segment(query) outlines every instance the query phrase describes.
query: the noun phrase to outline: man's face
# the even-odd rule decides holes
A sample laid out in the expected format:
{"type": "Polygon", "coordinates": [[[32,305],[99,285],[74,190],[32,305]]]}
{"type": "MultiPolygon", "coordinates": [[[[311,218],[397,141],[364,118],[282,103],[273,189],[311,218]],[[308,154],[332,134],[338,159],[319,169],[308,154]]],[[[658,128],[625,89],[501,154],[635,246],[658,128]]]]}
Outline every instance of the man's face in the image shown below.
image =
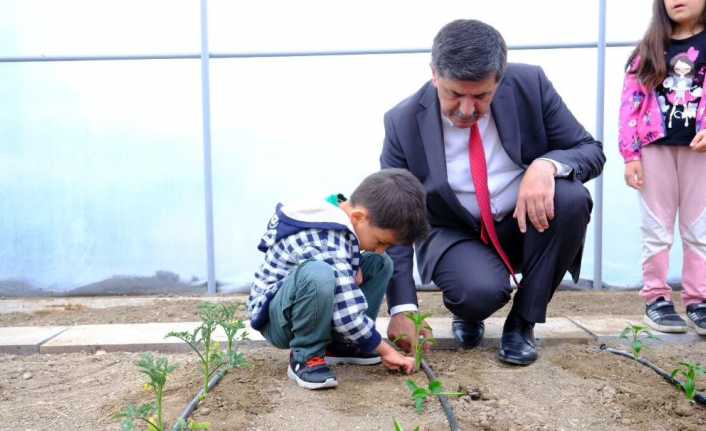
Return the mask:
{"type": "Polygon", "coordinates": [[[480,81],[465,81],[442,78],[432,67],[432,83],[437,89],[441,109],[441,113],[451,121],[456,128],[468,128],[488,111],[498,85],[494,75],[480,81]]]}

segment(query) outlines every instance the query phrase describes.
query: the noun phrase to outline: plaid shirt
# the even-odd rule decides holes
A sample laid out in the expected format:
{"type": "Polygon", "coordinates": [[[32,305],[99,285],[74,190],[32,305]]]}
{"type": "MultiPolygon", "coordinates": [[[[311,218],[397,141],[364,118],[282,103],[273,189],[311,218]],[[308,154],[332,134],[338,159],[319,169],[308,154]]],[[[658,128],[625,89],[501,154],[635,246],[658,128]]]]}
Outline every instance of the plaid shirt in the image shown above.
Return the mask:
{"type": "Polygon", "coordinates": [[[265,260],[255,274],[248,302],[252,328],[260,329],[267,323],[268,317],[269,303],[283,283],[285,278],[304,262],[310,260],[324,261],[334,269],[336,284],[334,289],[333,328],[347,340],[356,343],[362,350],[370,352],[377,348],[381,340],[381,336],[375,328],[375,322],[366,315],[367,305],[366,298],[355,282],[355,276],[360,264],[360,253],[358,241],[355,235],[348,230],[312,228],[302,230],[276,241],[277,233],[277,220],[273,217],[268,230],[261,241],[268,246],[265,253],[265,260]]]}

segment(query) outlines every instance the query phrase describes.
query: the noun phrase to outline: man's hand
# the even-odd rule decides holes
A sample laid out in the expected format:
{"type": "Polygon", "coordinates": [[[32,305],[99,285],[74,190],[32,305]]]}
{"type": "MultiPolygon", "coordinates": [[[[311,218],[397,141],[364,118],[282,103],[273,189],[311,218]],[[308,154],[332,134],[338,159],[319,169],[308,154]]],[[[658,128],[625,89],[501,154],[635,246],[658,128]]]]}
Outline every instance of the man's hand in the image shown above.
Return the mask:
{"type": "Polygon", "coordinates": [[[706,152],[706,130],[700,130],[695,136],[689,146],[695,151],[701,153],[706,152]]]}
{"type": "Polygon", "coordinates": [[[549,223],[554,217],[554,205],[555,183],[554,176],[556,172],[556,167],[550,161],[537,159],[531,163],[524,175],[519,188],[517,204],[513,216],[517,220],[519,228],[522,233],[526,233],[527,226],[526,217],[540,233],[549,228],[549,223]]]}
{"type": "Polygon", "coordinates": [[[636,160],[625,163],[625,172],[624,176],[626,184],[631,187],[640,190],[644,183],[644,177],[643,173],[642,164],[640,160],[636,160]]]}
{"type": "MultiPolygon", "coordinates": [[[[401,349],[407,353],[414,352],[417,341],[415,338],[415,327],[413,322],[403,313],[399,313],[391,316],[388,328],[388,339],[396,344],[401,349]]],[[[432,338],[432,329],[428,327],[421,330],[421,334],[426,338],[432,338]]],[[[429,352],[431,347],[428,343],[423,346],[425,351],[429,352]]]]}
{"type": "Polygon", "coordinates": [[[396,351],[394,348],[389,345],[383,340],[377,350],[381,357],[384,366],[389,369],[394,370],[402,370],[406,375],[415,371],[415,358],[404,356],[396,351]]]}

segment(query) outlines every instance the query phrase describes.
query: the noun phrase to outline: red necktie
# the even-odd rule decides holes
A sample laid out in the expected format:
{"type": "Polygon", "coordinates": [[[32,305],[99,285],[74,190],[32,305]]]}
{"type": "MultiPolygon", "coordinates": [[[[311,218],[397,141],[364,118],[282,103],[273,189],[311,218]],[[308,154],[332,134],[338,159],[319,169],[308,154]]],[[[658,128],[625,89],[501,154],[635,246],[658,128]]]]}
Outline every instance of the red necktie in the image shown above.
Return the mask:
{"type": "Polygon", "coordinates": [[[471,173],[481,217],[481,239],[487,246],[488,238],[510,273],[516,285],[519,286],[513,269],[509,259],[502,247],[497,236],[492,215],[490,201],[490,195],[488,187],[487,168],[484,149],[477,122],[471,125],[469,144],[469,156],[471,169],[471,173]]]}

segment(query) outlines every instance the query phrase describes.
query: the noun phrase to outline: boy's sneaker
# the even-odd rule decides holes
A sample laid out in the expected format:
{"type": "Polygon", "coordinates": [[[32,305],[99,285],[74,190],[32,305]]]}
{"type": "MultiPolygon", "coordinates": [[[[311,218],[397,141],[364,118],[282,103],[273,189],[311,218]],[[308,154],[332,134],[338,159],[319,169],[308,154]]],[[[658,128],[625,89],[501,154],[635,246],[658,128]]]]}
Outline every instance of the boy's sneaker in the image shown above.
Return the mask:
{"type": "Polygon", "coordinates": [[[325,359],[327,364],[331,365],[342,364],[367,365],[375,365],[381,363],[381,357],[376,353],[366,353],[360,350],[356,345],[349,343],[334,342],[327,347],[325,359]]]}
{"type": "Polygon", "coordinates": [[[652,303],[647,305],[644,318],[644,322],[651,328],[660,332],[673,333],[683,333],[687,332],[687,323],[676,313],[673,302],[665,300],[662,296],[652,303]]]}
{"type": "Polygon", "coordinates": [[[689,320],[689,326],[693,327],[698,335],[706,335],[706,301],[699,304],[693,304],[689,305],[686,309],[689,320]]]}
{"type": "Polygon", "coordinates": [[[319,356],[312,357],[304,362],[298,362],[293,359],[293,355],[290,351],[290,359],[287,373],[289,378],[296,381],[299,386],[309,389],[319,389],[336,387],[338,384],[335,374],[327,365],[324,359],[319,356]]]}

